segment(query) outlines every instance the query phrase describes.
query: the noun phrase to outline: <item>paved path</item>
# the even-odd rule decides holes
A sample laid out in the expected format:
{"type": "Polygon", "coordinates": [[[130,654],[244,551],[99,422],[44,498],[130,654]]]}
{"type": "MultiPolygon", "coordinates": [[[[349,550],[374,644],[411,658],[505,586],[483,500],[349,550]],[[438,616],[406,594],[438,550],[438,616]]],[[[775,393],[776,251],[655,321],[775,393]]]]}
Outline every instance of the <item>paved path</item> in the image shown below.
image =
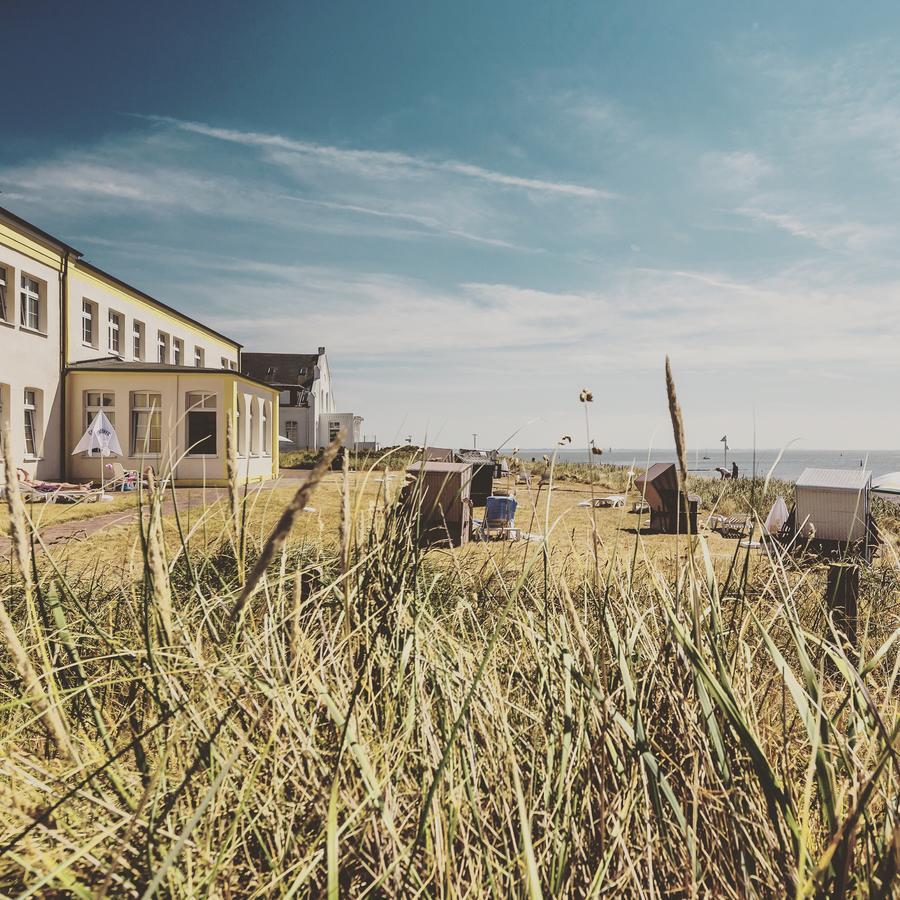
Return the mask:
{"type": "MultiPolygon", "coordinates": [[[[119,510],[83,519],[47,525],[39,529],[40,537],[48,547],[72,541],[80,541],[106,528],[133,525],[138,522],[138,509],[119,510]]],[[[211,504],[226,496],[226,489],[217,487],[176,489],[178,512],[183,515],[190,509],[211,504]]],[[[291,487],[309,475],[306,470],[282,470],[279,480],[251,486],[250,492],[269,490],[283,483],[282,479],[289,479],[291,487]]],[[[11,551],[11,541],[5,535],[0,537],[0,557],[7,556],[11,551]]],[[[175,504],[170,497],[163,502],[163,515],[172,515],[175,510],[175,504]]]]}

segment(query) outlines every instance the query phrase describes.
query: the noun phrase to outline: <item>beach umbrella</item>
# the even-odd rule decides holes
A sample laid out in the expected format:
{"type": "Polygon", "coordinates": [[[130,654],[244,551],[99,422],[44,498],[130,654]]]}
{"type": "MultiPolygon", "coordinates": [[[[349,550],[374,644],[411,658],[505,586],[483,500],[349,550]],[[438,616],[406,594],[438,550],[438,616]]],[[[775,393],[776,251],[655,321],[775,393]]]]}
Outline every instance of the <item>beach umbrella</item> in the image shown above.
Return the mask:
{"type": "Polygon", "coordinates": [[[113,455],[124,456],[115,428],[101,409],[96,414],[83,435],[73,450],[71,454],[99,451],[99,456],[101,460],[100,467],[101,499],[113,499],[104,493],[104,466],[102,459],[113,455]]]}

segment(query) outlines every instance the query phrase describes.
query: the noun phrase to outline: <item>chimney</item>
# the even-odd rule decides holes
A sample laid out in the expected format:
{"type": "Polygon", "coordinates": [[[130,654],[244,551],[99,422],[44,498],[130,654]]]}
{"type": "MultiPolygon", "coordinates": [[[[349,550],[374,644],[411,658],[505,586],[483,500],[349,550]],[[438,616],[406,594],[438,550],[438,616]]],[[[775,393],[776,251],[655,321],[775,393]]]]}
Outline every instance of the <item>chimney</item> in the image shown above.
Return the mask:
{"type": "Polygon", "coordinates": [[[318,349],[318,355],[321,356],[325,355],[326,349],[324,346],[319,346],[318,349]]]}

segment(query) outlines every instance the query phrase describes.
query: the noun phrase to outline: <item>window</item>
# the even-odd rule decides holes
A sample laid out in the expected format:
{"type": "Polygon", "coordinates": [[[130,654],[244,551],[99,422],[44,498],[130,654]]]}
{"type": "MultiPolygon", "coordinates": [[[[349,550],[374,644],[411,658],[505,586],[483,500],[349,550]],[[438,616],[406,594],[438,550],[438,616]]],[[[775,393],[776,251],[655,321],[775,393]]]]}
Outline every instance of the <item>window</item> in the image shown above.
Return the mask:
{"type": "MultiPolygon", "coordinates": [[[[106,415],[111,425],[115,426],[115,413],[112,408],[115,402],[115,395],[111,392],[97,392],[89,391],[84,393],[84,408],[85,412],[84,423],[85,431],[91,423],[98,412],[102,410],[106,415]]],[[[99,447],[89,451],[89,455],[100,455],[99,447]]]]}
{"type": "Polygon", "coordinates": [[[8,270],[4,267],[0,267],[0,320],[8,323],[10,319],[7,301],[8,275],[8,270]]]}
{"type": "Polygon", "coordinates": [[[237,371],[237,362],[232,360],[229,364],[229,368],[233,371],[237,371]]]}
{"type": "Polygon", "coordinates": [[[194,351],[194,365],[199,368],[203,368],[205,363],[205,354],[203,348],[195,346],[194,351]]]}
{"type": "Polygon", "coordinates": [[[221,367],[224,369],[229,369],[229,360],[225,357],[221,357],[221,367]]]}
{"type": "Polygon", "coordinates": [[[287,421],[285,424],[285,437],[290,441],[295,444],[297,443],[298,427],[298,423],[295,421],[287,421]]]}
{"type": "Polygon", "coordinates": [[[39,411],[39,403],[40,391],[27,388],[24,391],[24,421],[25,453],[27,458],[37,458],[40,442],[39,426],[40,422],[39,411]]]}
{"type": "Polygon", "coordinates": [[[167,364],[168,360],[169,335],[159,330],[157,340],[157,354],[158,362],[167,364]]]}
{"type": "Polygon", "coordinates": [[[246,448],[245,430],[242,424],[242,414],[245,404],[245,395],[239,392],[237,400],[235,424],[235,428],[237,435],[237,456],[244,456],[246,448]]]}
{"type": "Polygon", "coordinates": [[[159,455],[161,451],[161,397],[160,393],[140,392],[133,392],[131,396],[131,456],[159,455]]]}
{"type": "Polygon", "coordinates": [[[257,399],[253,397],[249,398],[249,418],[250,440],[250,454],[254,456],[258,456],[259,434],[258,420],[256,412],[257,404],[257,399]]]}
{"type": "Polygon", "coordinates": [[[40,290],[39,283],[29,276],[23,273],[21,277],[21,289],[20,293],[21,307],[20,323],[23,327],[38,331],[40,327],[40,290]]]}
{"type": "Polygon", "coordinates": [[[121,322],[122,316],[114,311],[109,311],[108,316],[108,347],[111,354],[119,355],[121,347],[120,340],[121,322]]]}
{"type": "Polygon", "coordinates": [[[179,366],[183,364],[183,340],[174,337],[173,342],[173,365],[179,366]]]}
{"type": "Polygon", "coordinates": [[[215,456],[217,452],[217,429],[216,394],[204,392],[192,392],[187,394],[186,406],[187,410],[187,443],[186,452],[188,456],[205,455],[215,456]]]}
{"type": "Polygon", "coordinates": [[[94,338],[95,304],[88,300],[83,298],[82,305],[82,341],[84,345],[93,346],[94,338]]]}
{"type": "Polygon", "coordinates": [[[133,325],[133,358],[136,360],[143,360],[144,356],[144,325],[140,321],[134,320],[133,325]]]}
{"type": "Polygon", "coordinates": [[[268,401],[261,401],[261,415],[262,437],[262,449],[263,455],[268,455],[270,451],[269,418],[269,405],[268,401]]]}

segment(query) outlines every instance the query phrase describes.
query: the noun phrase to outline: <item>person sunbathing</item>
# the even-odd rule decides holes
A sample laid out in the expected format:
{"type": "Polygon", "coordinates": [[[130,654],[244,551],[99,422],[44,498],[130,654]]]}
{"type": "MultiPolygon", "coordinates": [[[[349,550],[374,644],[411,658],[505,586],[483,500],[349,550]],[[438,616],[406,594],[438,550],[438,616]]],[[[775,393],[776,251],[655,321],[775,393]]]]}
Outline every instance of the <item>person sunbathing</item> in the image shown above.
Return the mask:
{"type": "Polygon", "coordinates": [[[17,468],[17,473],[20,484],[24,486],[40,492],[48,493],[60,490],[71,491],[91,491],[92,481],[85,484],[80,484],[61,482],[50,482],[39,480],[32,480],[27,471],[21,468],[17,468]]]}

